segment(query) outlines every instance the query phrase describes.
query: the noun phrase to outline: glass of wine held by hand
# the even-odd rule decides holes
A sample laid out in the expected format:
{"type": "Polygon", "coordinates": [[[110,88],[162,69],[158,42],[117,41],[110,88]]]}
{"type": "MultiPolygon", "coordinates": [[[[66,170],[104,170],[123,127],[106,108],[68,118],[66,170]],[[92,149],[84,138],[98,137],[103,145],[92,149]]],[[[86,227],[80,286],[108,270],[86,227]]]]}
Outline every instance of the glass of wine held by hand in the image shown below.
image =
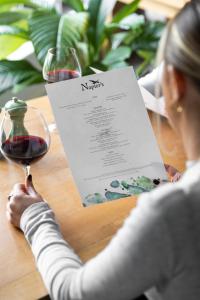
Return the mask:
{"type": "Polygon", "coordinates": [[[5,106],[5,110],[0,130],[0,148],[3,155],[8,159],[19,164],[24,168],[26,177],[30,174],[30,165],[35,162],[42,158],[47,152],[49,148],[50,144],[50,136],[47,124],[41,112],[36,108],[29,106],[25,102],[14,97],[11,101],[7,102],[5,106]]]}

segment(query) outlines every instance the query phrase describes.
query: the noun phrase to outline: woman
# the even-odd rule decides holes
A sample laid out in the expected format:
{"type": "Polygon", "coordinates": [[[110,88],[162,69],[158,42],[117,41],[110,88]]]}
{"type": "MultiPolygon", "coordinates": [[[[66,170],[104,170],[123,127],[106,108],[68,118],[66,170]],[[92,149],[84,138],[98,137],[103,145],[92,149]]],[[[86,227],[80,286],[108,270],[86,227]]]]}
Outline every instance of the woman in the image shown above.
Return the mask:
{"type": "Polygon", "coordinates": [[[64,240],[54,219],[53,213],[48,205],[36,191],[32,184],[31,175],[27,180],[27,185],[17,184],[10,195],[7,212],[9,220],[16,226],[23,230],[26,238],[29,242],[44,281],[50,294],[53,299],[81,299],[102,300],[106,299],[115,300],[128,300],[145,293],[149,299],[184,300],[195,300],[200,299],[200,160],[200,65],[200,0],[195,0],[188,3],[169,25],[163,48],[164,69],[162,82],[164,95],[166,100],[166,110],[171,124],[183,141],[188,160],[188,168],[184,175],[177,183],[165,185],[149,193],[143,194],[139,199],[138,204],[112,241],[99,255],[83,265],[79,258],[64,240]]]}

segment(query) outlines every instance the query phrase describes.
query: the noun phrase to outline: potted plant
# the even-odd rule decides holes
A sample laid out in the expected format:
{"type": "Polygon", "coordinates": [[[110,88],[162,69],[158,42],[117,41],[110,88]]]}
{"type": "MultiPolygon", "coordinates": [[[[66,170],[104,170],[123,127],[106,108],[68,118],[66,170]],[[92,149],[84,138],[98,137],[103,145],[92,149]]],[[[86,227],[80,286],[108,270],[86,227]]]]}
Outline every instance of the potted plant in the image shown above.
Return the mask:
{"type": "Polygon", "coordinates": [[[126,66],[135,56],[140,57],[141,63],[137,70],[138,75],[142,74],[153,60],[162,29],[164,25],[159,22],[150,22],[146,20],[144,16],[135,14],[139,4],[140,0],[135,0],[116,11],[114,10],[117,0],[90,0],[87,8],[84,4],[83,0],[61,0],[61,10],[54,5],[49,5],[48,1],[36,0],[1,0],[0,15],[0,42],[2,46],[0,52],[0,94],[11,88],[16,92],[27,86],[37,83],[43,82],[41,71],[48,48],[57,47],[64,45],[77,48],[84,75],[91,73],[91,67],[103,70],[107,70],[118,67],[126,66]],[[34,66],[26,60],[9,61],[6,56],[27,41],[31,41],[33,45],[35,54],[40,66],[39,68],[34,66]],[[72,9],[65,11],[65,4],[72,9]]]}

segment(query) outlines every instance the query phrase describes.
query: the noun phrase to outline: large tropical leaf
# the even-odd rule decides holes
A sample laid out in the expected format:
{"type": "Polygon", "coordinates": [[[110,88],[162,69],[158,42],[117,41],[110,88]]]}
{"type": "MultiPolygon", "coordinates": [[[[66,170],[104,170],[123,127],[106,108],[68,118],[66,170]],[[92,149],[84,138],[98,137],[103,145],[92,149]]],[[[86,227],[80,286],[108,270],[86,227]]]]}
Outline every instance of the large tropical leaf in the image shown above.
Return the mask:
{"type": "MultiPolygon", "coordinates": [[[[60,49],[61,51],[63,45],[70,47],[75,47],[76,49],[77,43],[82,40],[81,39],[82,35],[85,33],[87,27],[87,23],[88,17],[87,13],[81,12],[79,13],[74,13],[63,15],[60,20],[58,30],[57,41],[56,45],[60,52],[60,49]]],[[[57,54],[63,54],[58,52],[57,54]]]]}
{"type": "Polygon", "coordinates": [[[139,77],[140,76],[144,75],[147,71],[148,70],[149,72],[149,67],[153,62],[155,57],[155,53],[151,51],[139,50],[137,53],[139,57],[143,58],[143,61],[136,70],[136,73],[139,77]]]}
{"type": "Polygon", "coordinates": [[[24,30],[20,28],[15,26],[3,25],[1,26],[0,24],[0,35],[10,35],[21,38],[25,40],[28,40],[29,38],[27,31],[24,30]]]}
{"type": "Polygon", "coordinates": [[[16,22],[21,20],[22,19],[26,17],[27,16],[23,13],[21,12],[11,11],[7,11],[9,12],[4,12],[0,13],[0,24],[3,25],[8,25],[16,22]]]}
{"type": "Polygon", "coordinates": [[[119,22],[123,19],[131,14],[136,11],[138,7],[141,0],[135,0],[133,1],[129,4],[125,5],[122,9],[117,12],[113,18],[112,22],[114,23],[118,23],[119,22]]]}
{"type": "Polygon", "coordinates": [[[60,16],[53,10],[49,11],[45,10],[41,10],[33,13],[32,17],[31,17],[29,22],[30,28],[30,33],[31,39],[33,43],[37,57],[41,64],[43,64],[46,55],[49,48],[53,48],[56,47],[60,49],[64,46],[68,46],[75,47],[77,42],[81,40],[82,35],[86,30],[88,21],[87,13],[82,12],[78,13],[73,13],[60,16]]]}
{"type": "Polygon", "coordinates": [[[43,80],[41,73],[37,70],[29,63],[26,61],[15,61],[1,60],[0,63],[0,93],[4,92],[8,89],[13,87],[14,85],[19,84],[24,87],[32,84],[42,82],[43,80]]]}
{"type": "Polygon", "coordinates": [[[95,48],[97,43],[96,38],[96,31],[98,15],[100,9],[101,1],[102,0],[90,0],[88,9],[90,21],[90,24],[88,32],[88,38],[91,44],[92,44],[95,48]]]}
{"type": "Polygon", "coordinates": [[[116,49],[122,44],[124,40],[127,36],[128,33],[126,32],[119,32],[112,35],[112,37],[111,42],[112,40],[112,49],[116,49]]]}
{"type": "Polygon", "coordinates": [[[145,23],[145,17],[142,15],[136,13],[132,13],[132,14],[122,19],[119,23],[121,25],[128,26],[133,29],[142,24],[144,25],[145,23]]]}
{"type": "Polygon", "coordinates": [[[27,7],[37,8],[38,6],[34,1],[28,0],[1,0],[1,4],[2,6],[5,5],[16,5],[23,4],[29,6],[27,7]]]}
{"type": "Polygon", "coordinates": [[[151,21],[152,22],[146,21],[146,23],[142,26],[133,32],[134,33],[133,35],[129,35],[129,38],[124,39],[124,43],[127,44],[131,45],[132,43],[132,49],[133,51],[144,50],[157,52],[158,43],[165,25],[164,24],[163,22],[151,21]]]}
{"type": "MultiPolygon", "coordinates": [[[[120,32],[113,34],[112,33],[111,39],[112,45],[112,49],[116,48],[122,44],[129,46],[134,47],[136,46],[135,39],[139,40],[140,36],[144,32],[145,28],[145,19],[143,15],[131,14],[131,15],[125,18],[121,21],[118,23],[112,23],[108,26],[114,26],[118,25],[119,28],[123,29],[128,28],[128,30],[124,32],[120,32]]],[[[148,47],[148,42],[147,45],[148,47]]]]}
{"type": "Polygon", "coordinates": [[[29,35],[27,29],[27,20],[24,20],[24,19],[17,22],[13,23],[13,26],[3,25],[5,26],[0,26],[0,60],[5,58],[17,49],[23,44],[27,41],[29,40],[29,35]]]}
{"type": "Polygon", "coordinates": [[[112,37],[112,36],[115,32],[126,31],[130,30],[130,26],[129,25],[125,25],[118,23],[108,23],[110,24],[106,24],[105,27],[105,32],[108,37],[112,37]]]}
{"type": "Polygon", "coordinates": [[[75,47],[78,40],[80,40],[80,34],[76,28],[72,25],[71,19],[69,15],[63,15],[60,20],[58,30],[57,42],[56,45],[58,50],[57,52],[57,56],[60,57],[63,55],[63,49],[62,45],[70,47],[75,47]]]}
{"type": "Polygon", "coordinates": [[[7,5],[9,4],[5,5],[0,5],[0,11],[1,13],[10,11],[10,10],[15,6],[11,4],[7,5]]]}
{"type": "MultiPolygon", "coordinates": [[[[134,49],[138,49],[138,43],[140,43],[140,40],[142,33],[143,35],[145,25],[141,23],[142,24],[136,24],[134,28],[133,26],[131,29],[124,38],[123,43],[124,45],[128,46],[132,46],[132,50],[134,49]]],[[[148,43],[147,42],[147,47],[149,47],[148,43]]],[[[143,42],[143,38],[141,41],[142,42],[143,42]]]]}
{"type": "Polygon", "coordinates": [[[51,48],[55,47],[57,42],[57,38],[58,28],[60,20],[60,16],[53,10],[49,11],[45,10],[41,10],[39,11],[35,11],[29,21],[30,36],[34,46],[37,57],[40,63],[43,64],[44,62],[45,57],[49,48],[51,48]]]}
{"type": "Polygon", "coordinates": [[[97,37],[101,37],[103,33],[105,24],[107,18],[110,17],[114,7],[117,1],[116,0],[112,0],[106,1],[108,0],[102,0],[98,16],[97,25],[97,37]]]}
{"type": "Polygon", "coordinates": [[[0,36],[0,46],[1,44],[0,51],[0,60],[4,59],[18,48],[27,41],[23,39],[18,37],[11,36],[7,36],[3,35],[4,36],[0,36]]]}
{"type": "Polygon", "coordinates": [[[67,5],[73,9],[78,12],[84,11],[85,9],[84,10],[84,5],[82,0],[63,0],[63,3],[67,4],[67,5]]]}
{"type": "Polygon", "coordinates": [[[108,65],[114,64],[125,60],[129,58],[131,54],[131,48],[129,47],[121,46],[120,48],[114,49],[109,52],[108,53],[103,60],[103,64],[108,65]]]}
{"type": "Polygon", "coordinates": [[[88,44],[83,42],[78,42],[76,45],[76,51],[77,51],[80,64],[81,65],[83,69],[82,71],[84,72],[85,67],[89,66],[90,63],[89,58],[89,53],[88,44]]]}
{"type": "Polygon", "coordinates": [[[56,9],[61,5],[59,5],[60,1],[61,3],[63,2],[59,0],[59,1],[57,0],[51,1],[53,0],[32,0],[30,1],[39,7],[37,8],[53,9],[53,8],[56,9]]]}
{"type": "Polygon", "coordinates": [[[145,17],[142,15],[136,14],[134,13],[130,15],[121,20],[119,23],[114,23],[112,22],[105,25],[105,27],[106,33],[108,37],[111,36],[111,38],[116,31],[120,33],[123,30],[127,31],[131,33],[141,25],[144,25],[145,23],[145,17]]]}
{"type": "Polygon", "coordinates": [[[106,20],[111,14],[114,7],[116,3],[116,0],[108,0],[110,1],[104,0],[90,0],[88,10],[90,17],[90,25],[88,34],[89,38],[94,46],[97,52],[100,46],[101,46],[104,34],[105,24],[106,20]]]}
{"type": "Polygon", "coordinates": [[[124,60],[122,61],[118,61],[114,63],[109,65],[108,68],[109,70],[114,69],[127,67],[128,65],[128,63],[124,60]]]}

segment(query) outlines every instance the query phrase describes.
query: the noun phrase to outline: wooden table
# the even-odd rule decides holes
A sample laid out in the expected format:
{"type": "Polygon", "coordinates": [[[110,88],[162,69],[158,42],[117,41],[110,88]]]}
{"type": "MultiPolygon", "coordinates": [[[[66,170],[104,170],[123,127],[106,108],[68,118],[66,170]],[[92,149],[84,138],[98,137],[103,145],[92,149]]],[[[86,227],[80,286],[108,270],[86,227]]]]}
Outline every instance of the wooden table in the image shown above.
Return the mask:
{"type": "MultiPolygon", "coordinates": [[[[51,146],[49,152],[41,161],[32,166],[32,173],[35,184],[38,190],[45,198],[49,203],[55,212],[61,226],[64,237],[69,241],[84,262],[97,254],[109,241],[122,224],[124,220],[136,203],[136,198],[132,197],[103,204],[87,208],[81,207],[80,197],[72,177],[60,140],[58,133],[53,133],[51,146]]],[[[34,300],[44,296],[47,292],[44,286],[40,276],[35,266],[31,251],[21,232],[8,223],[5,214],[7,197],[13,185],[17,182],[23,182],[24,176],[21,168],[2,159],[0,162],[0,267],[0,299],[5,300],[34,300]]],[[[165,121],[162,121],[160,134],[165,141],[167,148],[176,143],[177,151],[171,155],[163,154],[164,161],[173,165],[182,171],[184,168],[185,157],[180,143],[173,134],[165,121]]],[[[41,109],[46,118],[49,123],[53,122],[52,112],[47,97],[30,100],[30,104],[41,109]]],[[[155,127],[156,120],[152,119],[155,127]]]]}

